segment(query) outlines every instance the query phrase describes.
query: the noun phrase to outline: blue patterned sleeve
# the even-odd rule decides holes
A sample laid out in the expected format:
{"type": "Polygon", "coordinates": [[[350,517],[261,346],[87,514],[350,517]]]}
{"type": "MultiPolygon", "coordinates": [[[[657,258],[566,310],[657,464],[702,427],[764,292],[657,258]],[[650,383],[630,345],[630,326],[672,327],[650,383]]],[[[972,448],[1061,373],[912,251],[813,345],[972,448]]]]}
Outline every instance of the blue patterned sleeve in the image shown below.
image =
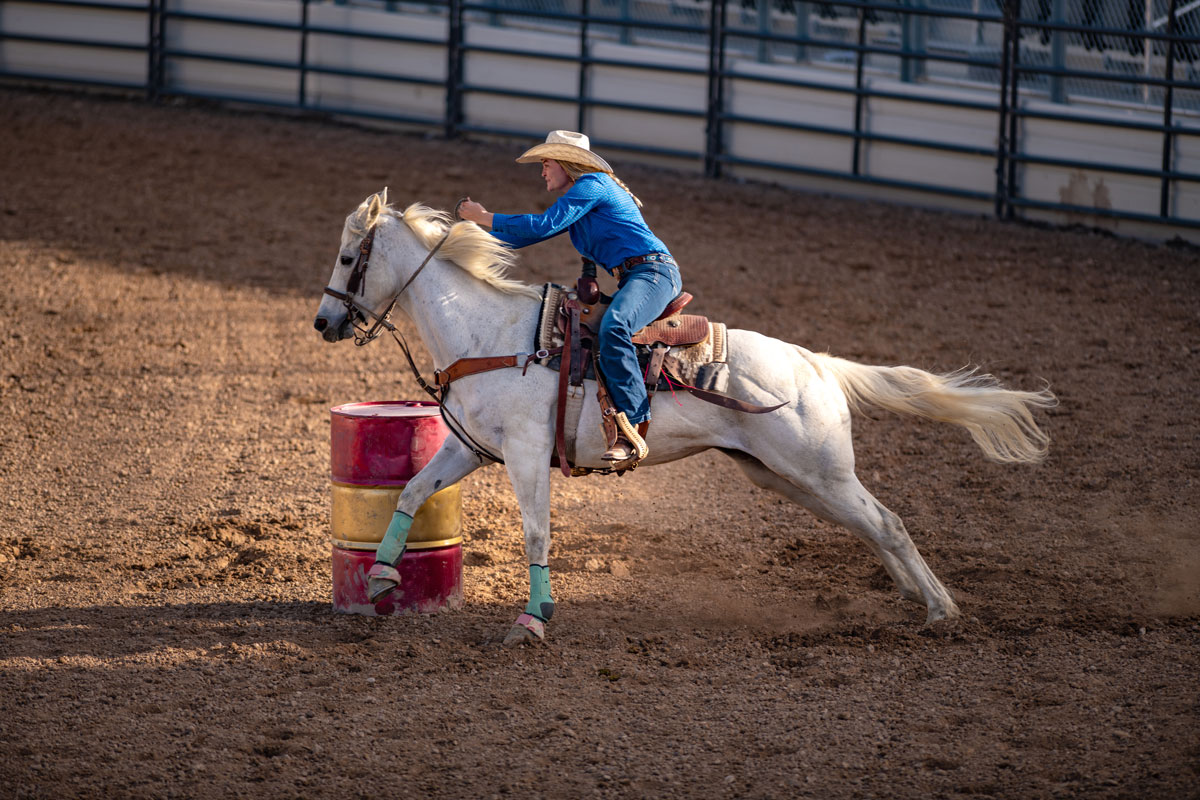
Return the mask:
{"type": "Polygon", "coordinates": [[[494,227],[491,231],[491,235],[507,245],[511,248],[517,249],[522,248],[543,240],[534,238],[525,237],[510,233],[497,231],[494,227]]]}
{"type": "Polygon", "coordinates": [[[561,233],[595,207],[603,197],[603,189],[596,181],[580,179],[558,200],[542,214],[511,215],[493,214],[492,234],[515,247],[521,247],[545,240],[561,233]]]}

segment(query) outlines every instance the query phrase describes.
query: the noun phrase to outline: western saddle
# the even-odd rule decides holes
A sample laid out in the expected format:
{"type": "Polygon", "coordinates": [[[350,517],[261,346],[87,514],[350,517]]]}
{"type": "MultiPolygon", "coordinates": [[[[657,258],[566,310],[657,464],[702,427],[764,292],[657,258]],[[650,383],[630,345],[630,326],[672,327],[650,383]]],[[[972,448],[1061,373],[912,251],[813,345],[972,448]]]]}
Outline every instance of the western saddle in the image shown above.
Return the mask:
{"type": "MultiPolygon", "coordinates": [[[[574,466],[575,440],[583,404],[585,379],[595,379],[606,441],[610,447],[616,442],[618,430],[613,418],[618,412],[610,399],[597,359],[598,325],[613,298],[602,295],[596,303],[583,303],[577,291],[547,283],[534,353],[460,359],[434,375],[436,385],[440,388],[469,375],[506,367],[520,367],[523,373],[535,362],[559,371],[554,448],[550,466],[558,466],[569,478],[595,473],[620,475],[637,467],[637,459],[620,463],[608,469],[574,466]]],[[[652,400],[660,385],[680,388],[701,399],[746,413],[767,413],[784,405],[756,406],[710,390],[690,385],[682,378],[688,359],[672,355],[673,348],[681,357],[688,348],[706,348],[703,360],[725,362],[725,326],[703,316],[680,313],[694,297],[683,291],[672,300],[655,321],[635,333],[632,340],[638,349],[648,396],[652,400]]],[[[639,424],[637,433],[645,438],[649,421],[639,424]]]]}

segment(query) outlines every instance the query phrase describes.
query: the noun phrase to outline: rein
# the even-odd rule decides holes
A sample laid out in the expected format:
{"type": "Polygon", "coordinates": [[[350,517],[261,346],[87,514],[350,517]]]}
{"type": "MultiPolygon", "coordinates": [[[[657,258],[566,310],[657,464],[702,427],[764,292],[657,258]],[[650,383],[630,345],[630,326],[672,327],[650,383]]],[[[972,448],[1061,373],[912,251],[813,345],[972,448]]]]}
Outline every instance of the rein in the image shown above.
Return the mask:
{"type": "Polygon", "coordinates": [[[351,295],[360,292],[364,284],[377,226],[372,226],[360,244],[358,257],[347,283],[347,292],[342,292],[326,286],[323,293],[343,302],[356,333],[354,341],[356,346],[364,346],[379,336],[382,330],[386,330],[400,347],[419,386],[435,400],[452,433],[482,462],[485,458],[503,464],[503,459],[489,451],[470,436],[462,424],[444,404],[449,392],[449,380],[443,384],[435,378],[438,387],[431,386],[421,375],[404,337],[390,321],[390,317],[399,298],[429,263],[449,237],[449,227],[409,278],[392,298],[381,316],[355,302],[351,295]],[[371,320],[371,327],[364,331],[359,325],[355,317],[364,321],[371,320]]]}

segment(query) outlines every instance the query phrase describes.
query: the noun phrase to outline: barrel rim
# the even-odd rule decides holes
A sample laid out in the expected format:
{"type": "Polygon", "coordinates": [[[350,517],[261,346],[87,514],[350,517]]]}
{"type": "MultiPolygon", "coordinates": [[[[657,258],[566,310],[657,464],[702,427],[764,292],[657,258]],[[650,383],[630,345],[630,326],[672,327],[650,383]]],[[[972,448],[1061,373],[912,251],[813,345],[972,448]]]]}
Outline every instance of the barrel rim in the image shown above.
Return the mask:
{"type": "MultiPolygon", "coordinates": [[[[380,482],[379,478],[372,483],[361,483],[333,478],[331,477],[330,483],[332,487],[351,489],[374,489],[382,491],[392,491],[398,488],[402,488],[413,479],[396,479],[402,483],[396,483],[380,482]]],[[[461,488],[461,483],[457,482],[436,491],[434,495],[446,492],[457,487],[461,488]]]]}
{"type": "Polygon", "coordinates": [[[427,418],[439,415],[427,413],[430,408],[437,408],[438,404],[434,401],[418,400],[389,400],[387,401],[364,401],[341,404],[330,408],[331,415],[343,417],[349,419],[396,418],[427,418]],[[378,413],[369,413],[372,409],[386,408],[389,412],[386,416],[378,413]]]}

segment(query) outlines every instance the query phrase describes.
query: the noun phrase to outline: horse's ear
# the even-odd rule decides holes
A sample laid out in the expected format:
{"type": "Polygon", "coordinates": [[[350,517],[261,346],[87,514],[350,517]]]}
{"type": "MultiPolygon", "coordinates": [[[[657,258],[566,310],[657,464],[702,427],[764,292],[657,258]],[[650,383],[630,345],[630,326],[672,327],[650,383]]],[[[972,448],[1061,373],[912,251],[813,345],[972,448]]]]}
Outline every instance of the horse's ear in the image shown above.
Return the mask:
{"type": "Polygon", "coordinates": [[[383,207],[383,203],[378,193],[371,195],[368,207],[367,214],[367,226],[373,225],[381,212],[383,207]]]}
{"type": "Polygon", "coordinates": [[[388,187],[385,186],[381,194],[381,198],[382,206],[385,207],[388,205],[388,187]]]}

